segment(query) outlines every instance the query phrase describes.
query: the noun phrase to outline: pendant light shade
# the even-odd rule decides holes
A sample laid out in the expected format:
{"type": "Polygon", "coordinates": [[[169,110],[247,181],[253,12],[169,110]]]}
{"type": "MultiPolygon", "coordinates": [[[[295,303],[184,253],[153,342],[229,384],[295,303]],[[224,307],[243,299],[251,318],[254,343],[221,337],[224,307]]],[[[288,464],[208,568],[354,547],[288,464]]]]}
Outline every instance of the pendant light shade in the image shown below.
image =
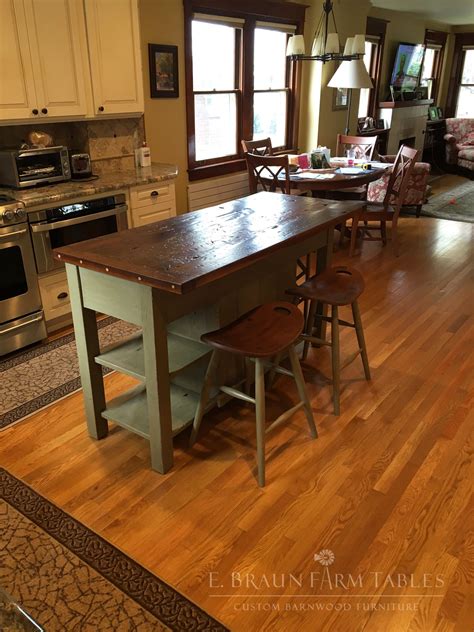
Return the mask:
{"type": "Polygon", "coordinates": [[[340,53],[339,37],[337,33],[330,33],[327,35],[327,39],[324,53],[340,53]]]}
{"type": "Polygon", "coordinates": [[[362,34],[358,34],[354,36],[354,39],[352,47],[352,54],[357,54],[364,55],[365,53],[365,36],[362,34]]]}
{"type": "Polygon", "coordinates": [[[338,68],[328,84],[328,87],[341,88],[373,88],[373,83],[362,60],[358,59],[351,61],[343,61],[338,68]]]}
{"type": "Polygon", "coordinates": [[[305,54],[305,44],[303,35],[294,35],[289,38],[287,46],[286,56],[303,55],[305,54]]]}
{"type": "Polygon", "coordinates": [[[354,37],[348,37],[345,44],[344,52],[343,54],[348,56],[352,55],[352,51],[353,47],[354,37]]]}

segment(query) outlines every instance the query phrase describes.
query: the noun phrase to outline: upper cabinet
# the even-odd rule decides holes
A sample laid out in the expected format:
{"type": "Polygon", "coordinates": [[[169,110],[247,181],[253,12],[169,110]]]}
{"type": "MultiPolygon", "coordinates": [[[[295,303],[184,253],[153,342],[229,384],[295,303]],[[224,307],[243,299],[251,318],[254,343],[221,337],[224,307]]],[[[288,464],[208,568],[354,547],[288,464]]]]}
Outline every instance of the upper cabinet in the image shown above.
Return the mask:
{"type": "Polygon", "coordinates": [[[25,9],[29,43],[32,57],[37,105],[40,116],[61,117],[87,115],[86,81],[87,59],[85,26],[81,4],[75,0],[23,0],[25,9]]]}
{"type": "Polygon", "coordinates": [[[0,123],[41,119],[63,120],[102,116],[140,114],[144,111],[137,0],[28,0],[0,0],[0,123]]]}
{"type": "Polygon", "coordinates": [[[36,97],[33,79],[33,67],[29,47],[25,13],[23,3],[13,0],[1,0],[0,5],[0,119],[4,120],[25,119],[33,117],[32,110],[37,108],[36,97]]]}
{"type": "Polygon", "coordinates": [[[143,112],[144,104],[138,17],[138,9],[136,0],[85,0],[86,18],[92,79],[92,86],[95,115],[104,115],[143,112]]]}

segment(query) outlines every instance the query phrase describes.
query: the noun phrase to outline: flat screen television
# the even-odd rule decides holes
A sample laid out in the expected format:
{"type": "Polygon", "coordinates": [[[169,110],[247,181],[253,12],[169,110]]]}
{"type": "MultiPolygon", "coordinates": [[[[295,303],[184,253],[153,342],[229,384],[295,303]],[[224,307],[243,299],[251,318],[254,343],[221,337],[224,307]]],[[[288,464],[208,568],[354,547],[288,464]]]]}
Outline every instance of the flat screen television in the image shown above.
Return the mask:
{"type": "Polygon", "coordinates": [[[400,43],[397,50],[391,78],[390,85],[399,89],[414,90],[418,85],[421,72],[424,52],[424,46],[420,44],[419,45],[404,43],[400,43]]]}

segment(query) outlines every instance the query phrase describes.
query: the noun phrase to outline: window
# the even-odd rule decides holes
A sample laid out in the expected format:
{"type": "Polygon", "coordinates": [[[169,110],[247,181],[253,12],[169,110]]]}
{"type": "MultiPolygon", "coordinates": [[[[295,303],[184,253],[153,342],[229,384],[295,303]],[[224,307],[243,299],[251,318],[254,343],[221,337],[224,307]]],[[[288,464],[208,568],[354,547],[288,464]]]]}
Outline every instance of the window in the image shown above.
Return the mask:
{"type": "Polygon", "coordinates": [[[365,52],[363,60],[374,86],[372,89],[361,89],[360,92],[358,114],[358,118],[374,117],[378,106],[378,102],[381,70],[387,21],[369,16],[367,19],[366,30],[365,52]]]}
{"type": "MultiPolygon", "coordinates": [[[[369,116],[370,97],[371,89],[369,88],[365,88],[360,90],[358,117],[361,118],[369,116]]],[[[376,43],[369,41],[365,41],[365,52],[363,61],[369,75],[371,75],[372,66],[376,52],[376,43]]],[[[372,80],[374,82],[373,77],[372,80]]]]}
{"type": "Polygon", "coordinates": [[[435,100],[438,95],[441,77],[442,63],[447,36],[446,32],[430,30],[428,28],[425,32],[425,49],[420,80],[420,85],[428,87],[428,97],[435,100]]]}
{"type": "Polygon", "coordinates": [[[456,112],[455,116],[461,118],[470,118],[474,117],[474,49],[467,49],[463,51],[462,70],[457,99],[456,112]]]}
{"type": "Polygon", "coordinates": [[[240,140],[271,137],[273,148],[281,151],[296,148],[297,130],[297,116],[296,97],[299,86],[299,69],[286,58],[286,46],[290,35],[303,30],[304,6],[278,5],[268,0],[255,0],[255,15],[249,12],[252,2],[247,2],[245,11],[237,8],[239,4],[228,0],[185,0],[186,38],[186,77],[189,179],[193,180],[245,169],[240,140]],[[257,20],[263,15],[268,16],[268,21],[257,20]],[[220,5],[223,13],[216,14],[220,5]],[[277,11],[279,15],[272,15],[272,11],[277,11]]]}

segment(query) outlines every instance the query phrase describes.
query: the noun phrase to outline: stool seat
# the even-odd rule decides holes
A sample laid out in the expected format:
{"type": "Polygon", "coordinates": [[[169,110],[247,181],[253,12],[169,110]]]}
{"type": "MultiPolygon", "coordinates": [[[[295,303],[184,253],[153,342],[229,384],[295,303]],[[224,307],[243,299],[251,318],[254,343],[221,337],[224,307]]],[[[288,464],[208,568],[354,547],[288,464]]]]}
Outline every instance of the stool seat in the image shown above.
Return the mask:
{"type": "Polygon", "coordinates": [[[340,306],[352,304],[362,293],[364,289],[364,281],[360,273],[355,269],[343,266],[338,266],[326,270],[320,274],[313,277],[301,285],[287,290],[287,293],[293,295],[309,300],[316,301],[332,305],[340,306]]]}
{"type": "Polygon", "coordinates": [[[217,349],[249,357],[260,358],[270,357],[282,352],[295,342],[303,331],[304,323],[303,315],[297,307],[287,302],[277,301],[262,305],[249,312],[230,324],[220,329],[204,334],[200,339],[205,343],[217,349]]]}

